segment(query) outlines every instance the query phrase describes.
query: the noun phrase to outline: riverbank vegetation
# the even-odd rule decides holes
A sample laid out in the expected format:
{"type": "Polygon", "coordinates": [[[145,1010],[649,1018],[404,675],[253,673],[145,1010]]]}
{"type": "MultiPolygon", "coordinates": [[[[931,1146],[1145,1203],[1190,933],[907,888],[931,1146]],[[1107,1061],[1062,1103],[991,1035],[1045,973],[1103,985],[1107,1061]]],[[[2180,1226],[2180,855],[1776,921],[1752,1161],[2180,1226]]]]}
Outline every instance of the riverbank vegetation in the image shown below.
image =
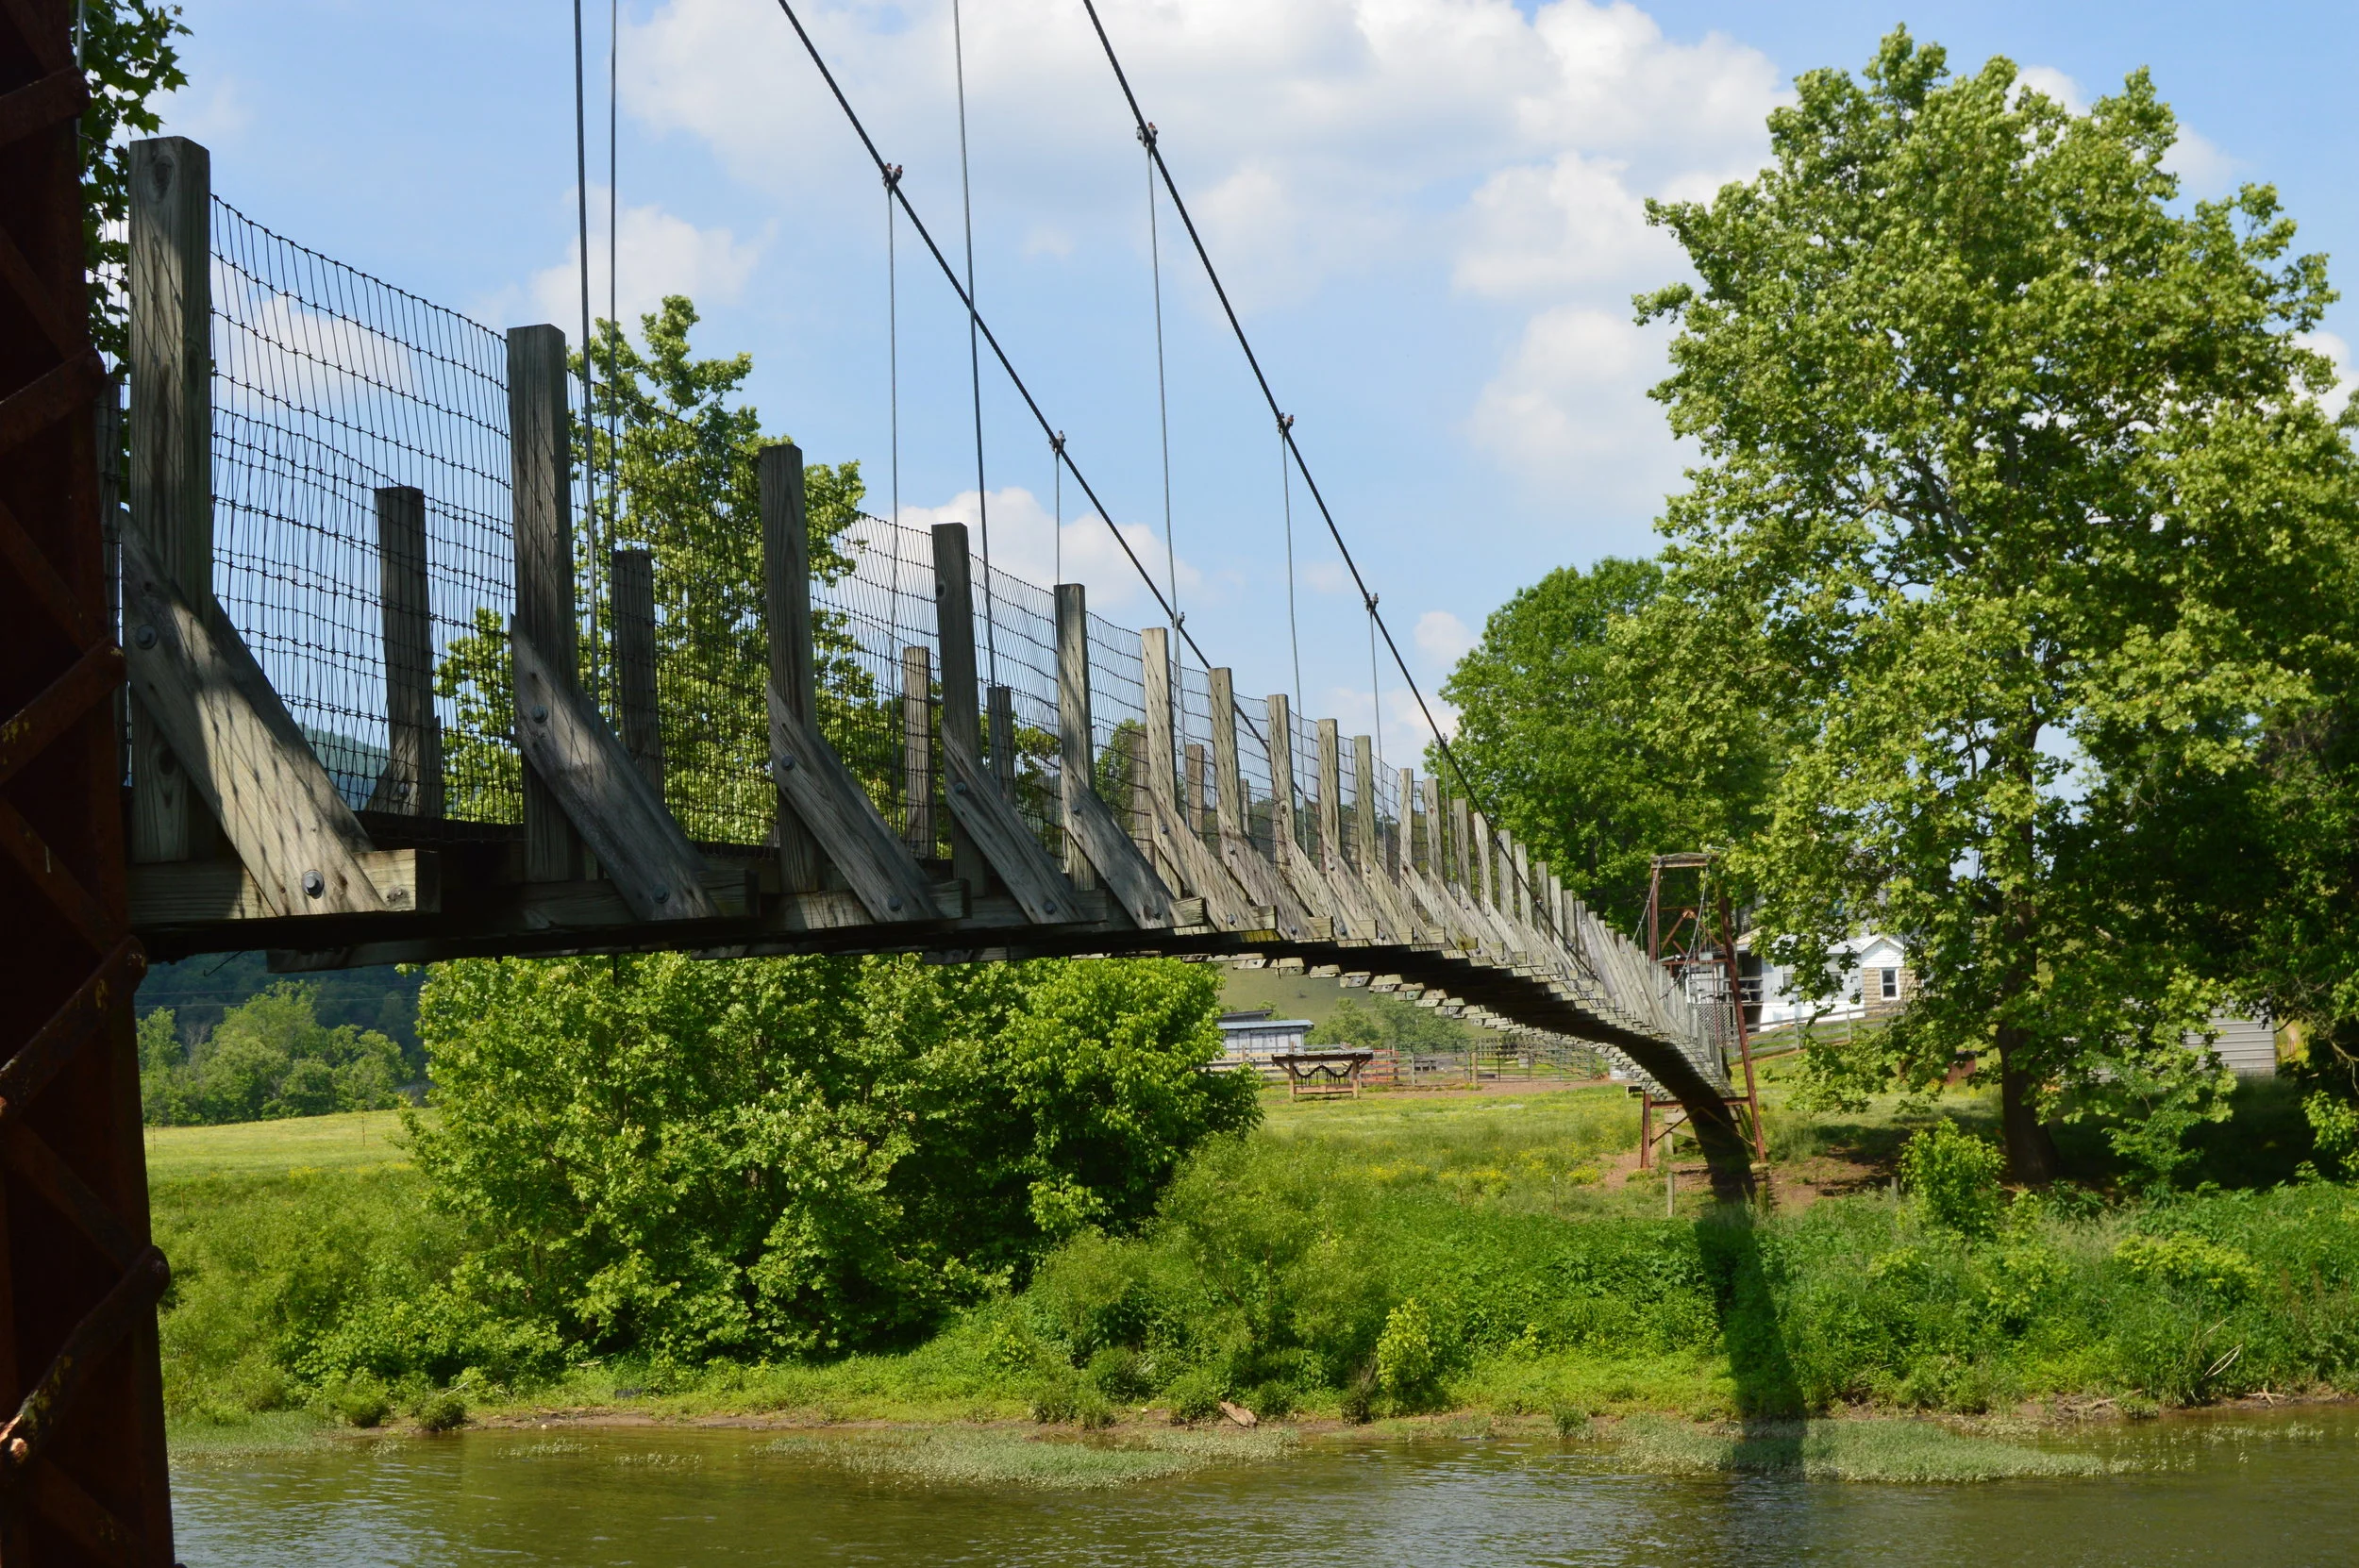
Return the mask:
{"type": "MultiPolygon", "coordinates": [[[[1954,1099],[1937,1121],[1900,1101],[1843,1118],[1788,1109],[1772,1086],[1774,1145],[1842,1196],[1794,1189],[1768,1211],[1715,1210],[1695,1191],[1666,1218],[1659,1176],[1626,1178],[1633,1111],[1618,1088],[1265,1106],[1262,1126],[1207,1135],[1135,1225],[1085,1225],[1042,1242],[1032,1268],[942,1308],[930,1333],[846,1352],[782,1347],[684,1354],[667,1327],[597,1340],[457,1288],[511,1251],[485,1244],[467,1215],[433,1202],[435,1177],[413,1162],[160,1176],[156,1189],[159,1236],[177,1272],[163,1324],[169,1402],[184,1427],[231,1426],[277,1409],[351,1424],[602,1408],[672,1418],[713,1413],[796,1422],[1032,1420],[1092,1426],[1122,1420],[1218,1420],[1223,1400],[1264,1416],[1367,1422],[1471,1410],[1577,1426],[1594,1415],[1777,1419],[1861,1409],[1966,1413],[2069,1395],[2130,1413],[2256,1393],[2334,1393],[2359,1378],[2359,1193],[2300,1168],[2313,1155],[2293,1093],[2261,1083],[2235,1097],[2267,1138],[2222,1139],[2199,1150],[2198,1188],[2157,1197],[2077,1187],[2011,1196],[1993,1181],[1987,1096],[1954,1099]],[[2275,1143],[2272,1185],[2222,1190],[2213,1175],[2250,1178],[2259,1142],[2275,1143]]],[[[635,1288],[661,1295],[668,1283],[649,1268],[635,1288]]],[[[2096,1140],[2066,1153],[2103,1158],[2096,1140]]]]}

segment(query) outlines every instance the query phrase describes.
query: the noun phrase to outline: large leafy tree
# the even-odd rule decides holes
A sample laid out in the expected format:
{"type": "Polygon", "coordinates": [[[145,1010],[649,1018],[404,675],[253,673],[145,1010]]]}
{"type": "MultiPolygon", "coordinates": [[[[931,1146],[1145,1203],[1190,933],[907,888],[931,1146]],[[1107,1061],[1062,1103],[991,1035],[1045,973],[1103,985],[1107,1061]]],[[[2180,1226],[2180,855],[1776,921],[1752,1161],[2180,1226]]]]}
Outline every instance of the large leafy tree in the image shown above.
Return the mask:
{"type": "Polygon", "coordinates": [[[1676,640],[1657,636],[1651,614],[1664,577],[1658,562],[1606,558],[1587,571],[1561,567],[1490,615],[1481,643],[1461,659],[1442,690],[1461,714],[1450,752],[1475,792],[1511,831],[1588,904],[1633,933],[1643,914],[1650,859],[1659,853],[1723,847],[1748,830],[1765,800],[1775,747],[1768,723],[1743,706],[1742,686],[1708,654],[1711,640],[1689,628],[1676,640]]]}
{"type": "Polygon", "coordinates": [[[1895,31],[1862,76],[1815,71],[1773,117],[1770,167],[1710,201],[1651,208],[1682,242],[1700,279],[1641,299],[1641,318],[1676,321],[1672,375],[1654,393],[1704,459],[1666,514],[1679,596],[1758,609],[1762,695],[1784,703],[1810,741],[1778,779],[1769,822],[1746,853],[1778,951],[1806,976],[1832,972],[1840,938],[1870,922],[1908,940],[1922,991],[1871,1059],[1816,1062],[1831,1088],[1892,1071],[1930,1083],[1962,1052],[1995,1053],[2010,1164],[2026,1180],[2054,1173],[2043,1114],[2061,1087],[2177,1080],[2163,1097],[2201,1098],[2181,1042],[2217,996],[2221,836],[2168,829],[2203,820],[2193,802],[2243,798],[2274,728],[2316,700],[2320,664],[2342,640],[2351,488],[2345,439],[2318,406],[2332,373],[2300,340],[2331,300],[2322,258],[2292,255],[2293,228],[2267,187],[2188,206],[2163,162],[2179,130],[2143,72],[2081,116],[2025,86],[2004,58],[1953,79],[1941,51],[1895,31]]]}

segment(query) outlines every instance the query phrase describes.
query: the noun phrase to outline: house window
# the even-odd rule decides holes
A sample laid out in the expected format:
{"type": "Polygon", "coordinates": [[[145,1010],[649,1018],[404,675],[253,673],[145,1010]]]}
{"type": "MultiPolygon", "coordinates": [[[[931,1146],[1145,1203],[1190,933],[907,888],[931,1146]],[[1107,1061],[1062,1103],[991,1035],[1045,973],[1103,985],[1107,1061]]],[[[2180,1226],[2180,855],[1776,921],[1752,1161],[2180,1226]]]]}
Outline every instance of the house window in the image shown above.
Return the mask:
{"type": "Polygon", "coordinates": [[[1878,971],[1879,993],[1882,999],[1890,1000],[1897,999],[1899,994],[1899,969],[1885,966],[1878,971]]]}

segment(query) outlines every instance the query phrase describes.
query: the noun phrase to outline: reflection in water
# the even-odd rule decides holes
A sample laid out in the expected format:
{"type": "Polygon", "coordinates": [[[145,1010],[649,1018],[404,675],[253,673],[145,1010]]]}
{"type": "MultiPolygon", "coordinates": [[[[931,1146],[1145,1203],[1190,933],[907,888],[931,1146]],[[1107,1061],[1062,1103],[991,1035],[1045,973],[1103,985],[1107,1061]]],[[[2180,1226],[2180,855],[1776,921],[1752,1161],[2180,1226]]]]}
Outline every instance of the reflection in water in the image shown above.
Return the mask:
{"type": "Polygon", "coordinates": [[[529,1565],[935,1562],[1045,1565],[1202,1563],[1337,1565],[1586,1564],[1672,1565],[2137,1565],[2253,1562],[2276,1568],[2359,1561],[2359,1516],[2347,1503],[2359,1476],[2359,1415],[2336,1410],[2167,1421],[2087,1440],[2154,1467],[2106,1480],[1939,1487],[1867,1486],[1751,1477],[1679,1478],[1617,1473],[1610,1455],[1543,1443],[1313,1443],[1273,1464],[1217,1468],[1105,1492],[934,1487],[875,1479],[761,1451],[768,1436],[742,1431],[484,1432],[185,1464],[175,1475],[179,1556],[189,1566],[315,1564],[329,1568],[496,1560],[529,1565]]]}

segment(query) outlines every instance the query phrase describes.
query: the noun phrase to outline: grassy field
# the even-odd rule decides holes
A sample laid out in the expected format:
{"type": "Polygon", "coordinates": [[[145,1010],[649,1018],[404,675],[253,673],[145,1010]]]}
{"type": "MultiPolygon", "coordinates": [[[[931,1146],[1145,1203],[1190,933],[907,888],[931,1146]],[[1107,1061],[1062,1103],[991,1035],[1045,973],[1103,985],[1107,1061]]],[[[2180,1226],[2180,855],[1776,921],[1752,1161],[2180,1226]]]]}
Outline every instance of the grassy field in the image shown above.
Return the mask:
{"type": "Polygon", "coordinates": [[[305,1170],[357,1169],[406,1164],[401,1111],[384,1110],[206,1126],[150,1127],[144,1132],[148,1169],[152,1180],[205,1175],[245,1174],[285,1175],[305,1170]]]}

